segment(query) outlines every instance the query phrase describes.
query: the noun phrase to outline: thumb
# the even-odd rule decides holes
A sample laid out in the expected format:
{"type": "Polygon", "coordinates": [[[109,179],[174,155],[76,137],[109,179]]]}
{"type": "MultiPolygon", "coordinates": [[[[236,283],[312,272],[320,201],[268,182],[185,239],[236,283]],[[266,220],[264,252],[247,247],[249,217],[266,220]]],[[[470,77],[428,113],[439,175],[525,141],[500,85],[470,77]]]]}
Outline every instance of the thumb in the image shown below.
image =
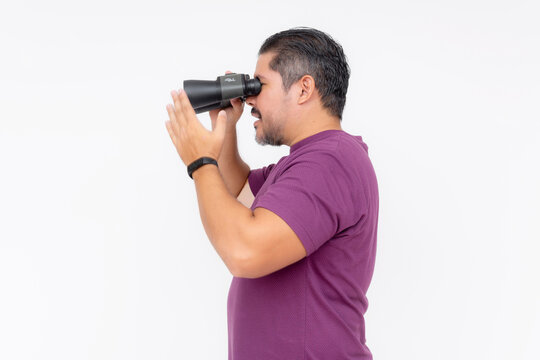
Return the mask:
{"type": "Polygon", "coordinates": [[[216,121],[216,125],[214,131],[219,137],[223,139],[225,137],[227,118],[227,114],[225,110],[220,110],[217,117],[216,121]]]}

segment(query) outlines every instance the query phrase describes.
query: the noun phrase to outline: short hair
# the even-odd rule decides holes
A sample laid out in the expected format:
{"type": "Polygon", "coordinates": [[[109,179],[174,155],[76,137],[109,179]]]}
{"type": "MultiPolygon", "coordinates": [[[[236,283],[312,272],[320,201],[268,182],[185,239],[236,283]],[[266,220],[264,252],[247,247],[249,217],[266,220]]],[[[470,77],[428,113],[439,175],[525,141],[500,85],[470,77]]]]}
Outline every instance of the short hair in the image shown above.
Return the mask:
{"type": "Polygon", "coordinates": [[[327,109],[331,115],[336,116],[341,120],[346,100],[350,71],[342,46],[324,32],[309,27],[297,27],[274,34],[267,39],[260,48],[258,55],[270,52],[276,53],[269,65],[272,70],[279,72],[282,78],[284,91],[288,92],[292,84],[299,80],[305,75],[312,76],[320,96],[323,107],[327,109]]]}

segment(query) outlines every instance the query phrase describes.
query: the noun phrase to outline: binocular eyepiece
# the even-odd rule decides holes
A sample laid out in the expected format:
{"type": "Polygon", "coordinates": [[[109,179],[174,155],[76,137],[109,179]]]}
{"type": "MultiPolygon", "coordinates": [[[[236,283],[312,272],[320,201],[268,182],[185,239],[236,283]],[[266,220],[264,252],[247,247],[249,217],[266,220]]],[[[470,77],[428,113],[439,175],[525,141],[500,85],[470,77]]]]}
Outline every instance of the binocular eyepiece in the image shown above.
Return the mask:
{"type": "Polygon", "coordinates": [[[222,76],[218,76],[216,80],[185,80],[183,83],[183,88],[187,95],[196,113],[200,113],[219,108],[224,108],[230,106],[230,99],[241,97],[243,102],[249,96],[259,95],[261,88],[261,84],[258,78],[250,79],[249,75],[245,74],[240,74],[232,73],[222,76]]]}

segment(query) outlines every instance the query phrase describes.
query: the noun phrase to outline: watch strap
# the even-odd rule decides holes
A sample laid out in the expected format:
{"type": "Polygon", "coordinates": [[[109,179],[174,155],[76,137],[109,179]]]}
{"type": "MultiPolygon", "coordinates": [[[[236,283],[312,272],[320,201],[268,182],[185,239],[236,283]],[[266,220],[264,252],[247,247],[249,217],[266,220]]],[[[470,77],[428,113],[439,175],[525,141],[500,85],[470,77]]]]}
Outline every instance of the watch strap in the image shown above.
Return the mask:
{"type": "Polygon", "coordinates": [[[207,164],[213,164],[217,166],[218,166],[218,164],[216,160],[212,158],[208,157],[202,157],[194,161],[187,167],[188,174],[193,180],[192,174],[194,171],[203,166],[207,164]]]}

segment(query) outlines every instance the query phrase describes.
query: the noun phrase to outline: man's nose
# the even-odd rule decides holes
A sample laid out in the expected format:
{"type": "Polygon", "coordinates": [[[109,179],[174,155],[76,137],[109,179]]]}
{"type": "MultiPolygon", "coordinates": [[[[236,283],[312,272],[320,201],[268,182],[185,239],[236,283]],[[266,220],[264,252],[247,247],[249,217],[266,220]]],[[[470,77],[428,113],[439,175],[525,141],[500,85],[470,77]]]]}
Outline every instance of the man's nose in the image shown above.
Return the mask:
{"type": "Polygon", "coordinates": [[[255,107],[255,102],[256,96],[251,95],[253,96],[248,96],[246,99],[246,103],[250,106],[255,107]]]}

